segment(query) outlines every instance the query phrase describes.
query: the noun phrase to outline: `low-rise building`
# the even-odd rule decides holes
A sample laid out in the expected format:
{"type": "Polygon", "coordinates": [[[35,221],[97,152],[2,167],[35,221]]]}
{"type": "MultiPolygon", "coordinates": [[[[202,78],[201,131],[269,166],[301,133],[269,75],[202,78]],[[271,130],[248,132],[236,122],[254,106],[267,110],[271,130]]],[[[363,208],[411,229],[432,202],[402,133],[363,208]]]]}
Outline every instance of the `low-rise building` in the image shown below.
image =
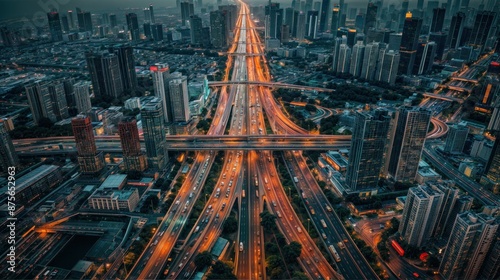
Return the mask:
{"type": "Polygon", "coordinates": [[[90,207],[94,209],[104,210],[108,210],[127,211],[132,212],[137,206],[139,199],[138,189],[134,188],[129,190],[109,190],[99,189],[94,192],[88,199],[90,207]]]}

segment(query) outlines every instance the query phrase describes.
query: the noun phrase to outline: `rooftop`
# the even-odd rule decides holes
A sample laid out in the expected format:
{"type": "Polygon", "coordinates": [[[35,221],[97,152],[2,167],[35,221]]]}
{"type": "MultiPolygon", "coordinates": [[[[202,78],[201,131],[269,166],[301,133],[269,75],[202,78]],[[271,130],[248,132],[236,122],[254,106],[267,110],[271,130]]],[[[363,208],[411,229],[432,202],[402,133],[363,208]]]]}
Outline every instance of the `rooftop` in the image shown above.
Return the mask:
{"type": "Polygon", "coordinates": [[[101,184],[100,189],[108,189],[113,188],[118,189],[122,186],[123,186],[127,178],[127,175],[123,174],[112,174],[114,175],[109,175],[103,183],[101,184]]]}
{"type": "Polygon", "coordinates": [[[59,167],[55,165],[42,165],[25,175],[19,178],[16,183],[16,192],[20,192],[25,188],[45,177],[49,175],[51,173],[57,170],[59,167]]]}

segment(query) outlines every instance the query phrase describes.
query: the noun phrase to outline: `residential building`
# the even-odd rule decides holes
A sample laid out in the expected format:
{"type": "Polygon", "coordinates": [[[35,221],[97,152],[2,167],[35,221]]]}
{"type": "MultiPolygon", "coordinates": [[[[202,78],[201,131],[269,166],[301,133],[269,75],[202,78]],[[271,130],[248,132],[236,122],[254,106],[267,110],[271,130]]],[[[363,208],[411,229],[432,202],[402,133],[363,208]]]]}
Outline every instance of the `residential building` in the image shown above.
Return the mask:
{"type": "Polygon", "coordinates": [[[141,151],[139,135],[137,124],[135,119],[127,119],[122,121],[118,124],[118,128],[123,154],[123,158],[125,170],[130,171],[136,171],[143,172],[147,167],[147,161],[145,155],[141,151]]]}
{"type": "Polygon", "coordinates": [[[104,163],[103,156],[102,152],[98,152],[96,147],[94,135],[91,121],[90,117],[83,115],[77,115],[71,122],[76,145],[78,162],[80,167],[80,171],[84,174],[89,175],[94,175],[99,173],[104,167],[104,163]]]}
{"type": "Polygon", "coordinates": [[[162,170],[165,168],[168,158],[166,147],[165,148],[166,134],[164,126],[164,120],[161,99],[157,98],[154,98],[141,108],[141,116],[146,153],[148,161],[148,166],[153,169],[162,170]]]}

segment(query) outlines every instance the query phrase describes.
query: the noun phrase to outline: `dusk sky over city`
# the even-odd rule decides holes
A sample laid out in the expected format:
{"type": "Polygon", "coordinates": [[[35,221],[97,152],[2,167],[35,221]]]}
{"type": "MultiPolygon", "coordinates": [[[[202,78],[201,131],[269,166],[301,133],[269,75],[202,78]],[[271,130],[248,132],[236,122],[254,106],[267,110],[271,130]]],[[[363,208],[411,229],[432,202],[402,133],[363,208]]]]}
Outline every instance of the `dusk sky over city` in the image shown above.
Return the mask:
{"type": "Polygon", "coordinates": [[[401,1],[295,0],[269,1],[235,0],[0,0],[0,214],[2,218],[0,279],[256,279],[367,279],[410,280],[500,279],[500,0],[401,1]]]}

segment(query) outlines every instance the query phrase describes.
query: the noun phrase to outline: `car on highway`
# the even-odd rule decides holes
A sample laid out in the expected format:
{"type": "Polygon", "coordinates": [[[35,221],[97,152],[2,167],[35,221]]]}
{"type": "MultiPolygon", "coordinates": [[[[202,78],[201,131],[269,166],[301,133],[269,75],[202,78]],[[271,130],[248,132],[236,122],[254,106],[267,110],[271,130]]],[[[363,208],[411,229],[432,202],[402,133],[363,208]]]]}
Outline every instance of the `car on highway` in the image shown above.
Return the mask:
{"type": "Polygon", "coordinates": [[[239,250],[242,251],[243,251],[243,242],[240,242],[239,250]]]}

